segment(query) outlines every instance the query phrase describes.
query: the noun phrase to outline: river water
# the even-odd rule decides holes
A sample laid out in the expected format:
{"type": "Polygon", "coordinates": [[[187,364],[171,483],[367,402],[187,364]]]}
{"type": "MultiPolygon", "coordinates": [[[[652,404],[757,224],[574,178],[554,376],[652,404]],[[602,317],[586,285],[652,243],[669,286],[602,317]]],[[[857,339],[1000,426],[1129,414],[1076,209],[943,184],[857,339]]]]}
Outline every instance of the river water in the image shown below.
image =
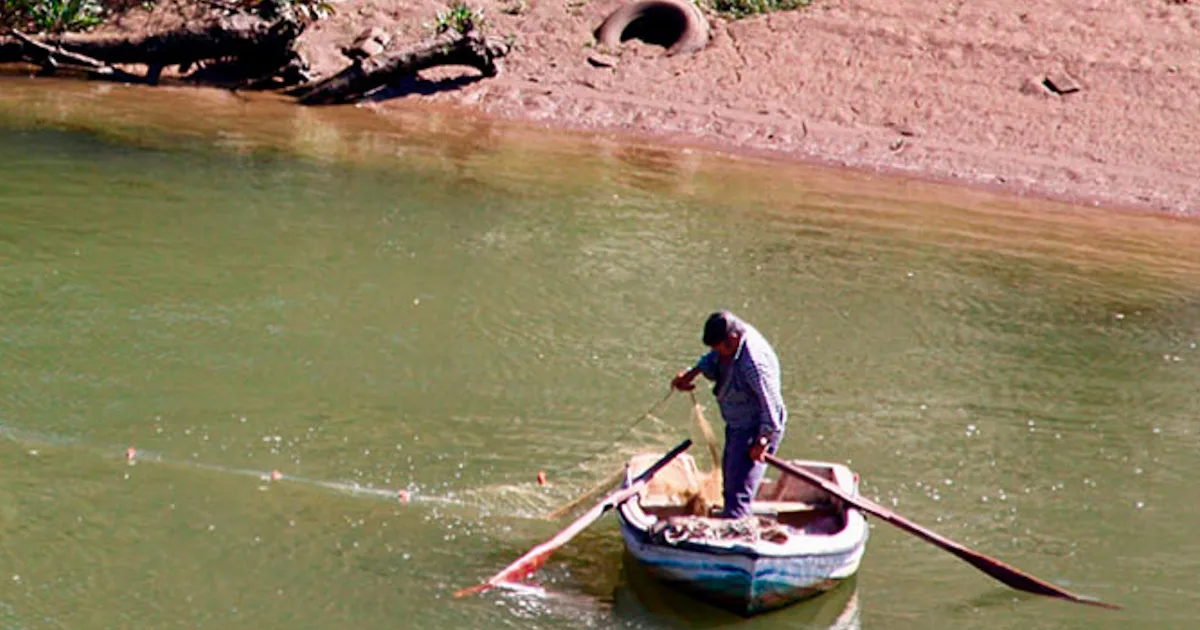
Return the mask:
{"type": "Polygon", "coordinates": [[[603,138],[558,136],[425,108],[300,109],[266,97],[0,78],[0,608],[0,628],[715,628],[1193,628],[1198,613],[1200,427],[1200,222],[1048,204],[603,138]],[[675,395],[650,420],[638,421],[665,394],[669,376],[699,356],[701,321],[715,307],[730,307],[758,326],[780,352],[791,421],[783,455],[846,461],[862,475],[864,492],[921,524],[1045,579],[1126,607],[1117,613],[1016,593],[935,548],[877,520],[859,578],[824,597],[746,622],[654,585],[627,562],[611,515],[555,554],[539,576],[550,596],[501,592],[454,600],[453,591],[477,583],[565,525],[540,516],[595,484],[635,452],[663,449],[690,435],[689,400],[675,395]]]}

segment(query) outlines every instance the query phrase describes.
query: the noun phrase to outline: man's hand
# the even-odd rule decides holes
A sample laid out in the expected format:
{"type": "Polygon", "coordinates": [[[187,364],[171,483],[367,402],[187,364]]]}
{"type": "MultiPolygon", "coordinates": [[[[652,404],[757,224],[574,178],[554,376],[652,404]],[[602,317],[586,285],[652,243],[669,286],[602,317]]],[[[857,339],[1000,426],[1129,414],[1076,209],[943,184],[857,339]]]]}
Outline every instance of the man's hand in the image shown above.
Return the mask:
{"type": "Polygon", "coordinates": [[[757,439],[751,446],[749,453],[751,459],[756,462],[764,462],[766,453],[769,445],[769,440],[765,436],[757,439]]]}
{"type": "Polygon", "coordinates": [[[695,389],[695,385],[692,382],[696,375],[694,371],[691,370],[678,373],[674,378],[671,383],[672,388],[682,391],[691,391],[695,389]]]}

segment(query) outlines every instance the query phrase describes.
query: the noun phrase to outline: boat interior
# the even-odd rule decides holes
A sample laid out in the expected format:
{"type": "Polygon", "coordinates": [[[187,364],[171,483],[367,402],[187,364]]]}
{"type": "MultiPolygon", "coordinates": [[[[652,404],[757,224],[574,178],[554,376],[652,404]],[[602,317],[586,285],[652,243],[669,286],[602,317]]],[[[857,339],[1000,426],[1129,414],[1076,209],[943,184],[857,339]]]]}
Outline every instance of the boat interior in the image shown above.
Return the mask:
{"type": "MultiPolygon", "coordinates": [[[[811,534],[836,534],[846,527],[846,511],[841,502],[823,490],[792,476],[771,470],[761,484],[751,507],[754,514],[811,534]]],[[[722,507],[720,471],[701,472],[690,455],[682,454],[655,475],[639,498],[638,504],[642,512],[658,519],[672,519],[682,517],[713,517],[722,507]]],[[[833,464],[805,461],[792,461],[796,464],[844,487],[854,482],[837,473],[833,464]]],[[[636,455],[630,462],[630,475],[635,476],[652,464],[660,456],[653,454],[636,455]]]]}

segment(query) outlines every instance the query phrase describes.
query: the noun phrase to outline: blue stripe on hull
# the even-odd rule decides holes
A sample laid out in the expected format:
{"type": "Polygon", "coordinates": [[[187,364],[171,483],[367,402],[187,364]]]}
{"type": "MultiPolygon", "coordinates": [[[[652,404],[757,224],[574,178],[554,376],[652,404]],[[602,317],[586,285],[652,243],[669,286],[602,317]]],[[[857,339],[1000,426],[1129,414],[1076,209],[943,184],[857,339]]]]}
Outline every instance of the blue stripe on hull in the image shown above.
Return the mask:
{"type": "Polygon", "coordinates": [[[784,606],[829,590],[854,573],[865,545],[865,539],[852,550],[827,556],[812,556],[801,559],[767,557],[746,553],[716,553],[665,546],[651,542],[644,532],[630,526],[621,518],[622,533],[631,555],[656,579],[737,613],[748,615],[784,606]]]}

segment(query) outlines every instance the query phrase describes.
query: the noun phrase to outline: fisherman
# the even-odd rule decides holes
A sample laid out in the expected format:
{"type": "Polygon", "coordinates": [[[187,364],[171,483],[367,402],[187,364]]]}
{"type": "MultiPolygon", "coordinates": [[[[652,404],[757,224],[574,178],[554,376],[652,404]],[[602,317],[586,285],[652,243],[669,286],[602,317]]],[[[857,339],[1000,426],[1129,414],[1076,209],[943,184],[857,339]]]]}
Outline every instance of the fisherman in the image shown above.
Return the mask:
{"type": "Polygon", "coordinates": [[[787,418],[787,411],[782,398],[779,362],[774,350],[764,337],[753,327],[728,311],[711,313],[704,326],[702,342],[712,350],[703,355],[692,369],[678,373],[671,382],[672,387],[684,391],[692,391],[695,387],[693,380],[701,374],[714,383],[713,393],[717,400],[726,426],[724,452],[722,463],[724,507],[720,517],[735,519],[751,515],[750,504],[765,474],[765,453],[775,453],[783,436],[787,418]]]}

